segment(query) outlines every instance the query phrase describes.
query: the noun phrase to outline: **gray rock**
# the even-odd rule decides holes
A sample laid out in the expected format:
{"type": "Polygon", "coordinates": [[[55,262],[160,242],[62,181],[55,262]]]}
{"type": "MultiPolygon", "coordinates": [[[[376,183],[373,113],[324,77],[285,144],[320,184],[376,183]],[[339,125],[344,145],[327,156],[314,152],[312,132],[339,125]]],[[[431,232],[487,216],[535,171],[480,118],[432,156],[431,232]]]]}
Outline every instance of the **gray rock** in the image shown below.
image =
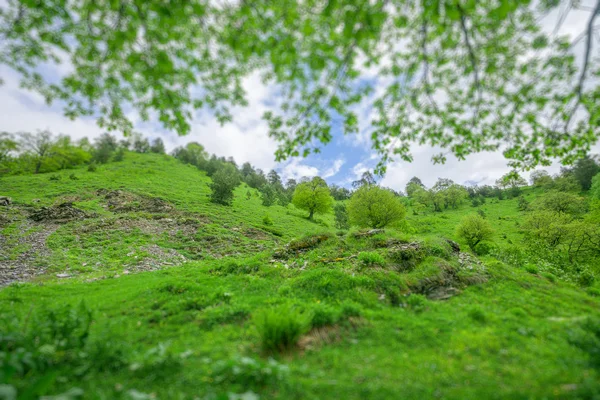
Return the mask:
{"type": "Polygon", "coordinates": [[[0,196],[0,206],[8,206],[12,203],[12,199],[9,197],[4,196],[0,196]]]}

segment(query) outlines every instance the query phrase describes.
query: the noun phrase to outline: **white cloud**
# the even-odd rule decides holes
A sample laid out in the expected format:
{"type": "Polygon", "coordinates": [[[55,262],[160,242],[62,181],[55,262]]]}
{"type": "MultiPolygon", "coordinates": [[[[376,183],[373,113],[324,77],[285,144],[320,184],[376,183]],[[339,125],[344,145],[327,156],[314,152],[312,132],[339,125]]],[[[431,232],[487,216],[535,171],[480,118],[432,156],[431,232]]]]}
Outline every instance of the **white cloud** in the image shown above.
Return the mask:
{"type": "Polygon", "coordinates": [[[345,160],[340,158],[335,160],[334,159],[333,165],[322,173],[322,177],[326,179],[335,175],[340,171],[341,167],[345,164],[345,160]]]}
{"type": "Polygon", "coordinates": [[[298,180],[303,177],[313,177],[319,175],[319,169],[316,167],[308,165],[302,163],[302,158],[294,158],[284,165],[281,169],[281,173],[283,181],[287,181],[289,179],[294,179],[298,180]]]}

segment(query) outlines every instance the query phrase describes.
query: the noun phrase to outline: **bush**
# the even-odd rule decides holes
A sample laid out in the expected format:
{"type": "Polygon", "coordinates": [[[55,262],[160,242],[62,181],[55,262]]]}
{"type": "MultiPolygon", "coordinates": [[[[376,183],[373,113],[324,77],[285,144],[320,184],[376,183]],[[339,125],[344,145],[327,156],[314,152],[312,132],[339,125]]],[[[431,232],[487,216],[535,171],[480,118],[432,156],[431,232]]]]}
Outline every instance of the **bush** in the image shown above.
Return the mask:
{"type": "Polygon", "coordinates": [[[465,240],[471,249],[474,250],[476,245],[481,242],[492,237],[493,231],[489,222],[477,214],[467,216],[463,219],[457,228],[457,236],[465,240]]]}
{"type": "Polygon", "coordinates": [[[74,180],[79,180],[79,178],[73,173],[72,172],[69,176],[69,179],[74,180]]]}
{"type": "Polygon", "coordinates": [[[494,243],[484,241],[479,243],[475,246],[474,251],[477,255],[482,256],[484,256],[490,254],[496,247],[494,243]]]}
{"type": "Polygon", "coordinates": [[[268,214],[265,214],[262,221],[264,225],[270,226],[273,225],[273,221],[268,214]]]}
{"type": "Polygon", "coordinates": [[[88,172],[95,172],[97,169],[97,165],[94,161],[92,162],[88,165],[87,171],[88,169],[88,172]]]}
{"type": "Polygon", "coordinates": [[[389,190],[373,185],[364,185],[353,194],[348,203],[348,214],[351,224],[361,227],[376,228],[383,228],[404,218],[406,211],[404,206],[399,199],[389,190]]]}
{"type": "Polygon", "coordinates": [[[259,336],[262,349],[267,353],[284,352],[291,350],[296,347],[301,336],[309,330],[311,326],[312,315],[309,313],[302,313],[297,309],[286,306],[282,306],[272,309],[264,310],[256,315],[254,320],[259,336]]]}
{"type": "Polygon", "coordinates": [[[234,195],[233,190],[239,185],[240,181],[238,174],[238,172],[234,166],[230,164],[224,164],[212,177],[212,182],[210,185],[212,192],[210,196],[211,202],[223,205],[232,205],[234,195]]]}
{"type": "Polygon", "coordinates": [[[538,273],[538,269],[536,265],[530,264],[525,264],[525,270],[529,273],[533,274],[537,274],[538,273]]]}
{"type": "Polygon", "coordinates": [[[426,256],[426,252],[420,244],[416,243],[392,249],[388,250],[388,258],[393,262],[399,265],[401,271],[410,271],[414,269],[426,256]]]}
{"type": "Polygon", "coordinates": [[[116,152],[113,158],[113,159],[115,162],[119,162],[123,161],[125,155],[125,151],[123,148],[119,148],[116,152]]]}
{"type": "Polygon", "coordinates": [[[365,266],[385,266],[386,262],[382,255],[376,252],[361,252],[358,256],[358,260],[365,266]]]}
{"type": "Polygon", "coordinates": [[[59,181],[61,180],[61,176],[59,175],[51,175],[49,178],[50,181],[59,181]]]}
{"type": "Polygon", "coordinates": [[[577,279],[578,284],[584,287],[587,287],[592,286],[595,280],[595,277],[593,273],[587,270],[584,270],[584,271],[580,273],[577,279]]]}

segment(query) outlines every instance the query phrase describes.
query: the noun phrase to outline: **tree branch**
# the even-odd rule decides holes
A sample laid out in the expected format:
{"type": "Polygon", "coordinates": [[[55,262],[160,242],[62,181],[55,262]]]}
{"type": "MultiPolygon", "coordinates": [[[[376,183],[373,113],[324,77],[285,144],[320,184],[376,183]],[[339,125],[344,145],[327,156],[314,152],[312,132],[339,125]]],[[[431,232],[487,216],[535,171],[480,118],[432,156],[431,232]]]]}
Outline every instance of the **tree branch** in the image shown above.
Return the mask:
{"type": "Polygon", "coordinates": [[[580,76],[578,83],[575,89],[577,98],[574,106],[569,114],[565,123],[564,131],[567,131],[574,115],[580,106],[583,96],[583,85],[584,85],[588,68],[592,45],[594,25],[593,24],[596,17],[600,12],[600,0],[596,0],[596,5],[588,21],[586,32],[586,39],[584,59],[580,76]]]}
{"type": "Polygon", "coordinates": [[[473,117],[474,123],[479,113],[479,109],[481,104],[482,97],[480,80],[477,65],[477,61],[474,50],[470,40],[468,30],[466,24],[466,15],[462,7],[457,2],[457,8],[460,14],[461,29],[464,35],[467,48],[469,55],[470,60],[474,73],[474,81],[476,89],[478,93],[478,98],[475,112],[473,117]]]}

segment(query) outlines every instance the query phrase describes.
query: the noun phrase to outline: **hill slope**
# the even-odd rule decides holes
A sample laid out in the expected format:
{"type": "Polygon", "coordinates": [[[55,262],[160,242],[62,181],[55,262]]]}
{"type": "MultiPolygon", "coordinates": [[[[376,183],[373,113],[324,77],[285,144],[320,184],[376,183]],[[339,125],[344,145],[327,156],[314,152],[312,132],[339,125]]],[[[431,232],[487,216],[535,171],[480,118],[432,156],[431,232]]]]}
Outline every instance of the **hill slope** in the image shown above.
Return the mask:
{"type": "MultiPolygon", "coordinates": [[[[0,209],[0,283],[13,283],[0,290],[0,381],[2,390],[18,392],[18,399],[67,393],[74,398],[138,399],[143,398],[374,398],[592,398],[599,395],[600,301],[575,286],[505,265],[491,257],[478,259],[451,242],[454,224],[470,209],[464,208],[439,215],[410,215],[403,229],[370,234],[351,231],[336,236],[331,215],[314,224],[292,207],[262,207],[257,193],[246,199],[247,187],[238,187],[232,208],[208,203],[209,179],[201,172],[165,156],[128,154],[125,161],[100,167],[96,172],[77,170],[48,175],[10,177],[0,181],[0,194],[12,197],[15,205],[0,209]],[[265,339],[282,333],[301,336],[298,347],[271,352],[265,339]],[[262,224],[267,213],[274,222],[272,226],[262,224]]],[[[516,205],[509,200],[484,206],[501,240],[518,240],[516,205]]]]}

